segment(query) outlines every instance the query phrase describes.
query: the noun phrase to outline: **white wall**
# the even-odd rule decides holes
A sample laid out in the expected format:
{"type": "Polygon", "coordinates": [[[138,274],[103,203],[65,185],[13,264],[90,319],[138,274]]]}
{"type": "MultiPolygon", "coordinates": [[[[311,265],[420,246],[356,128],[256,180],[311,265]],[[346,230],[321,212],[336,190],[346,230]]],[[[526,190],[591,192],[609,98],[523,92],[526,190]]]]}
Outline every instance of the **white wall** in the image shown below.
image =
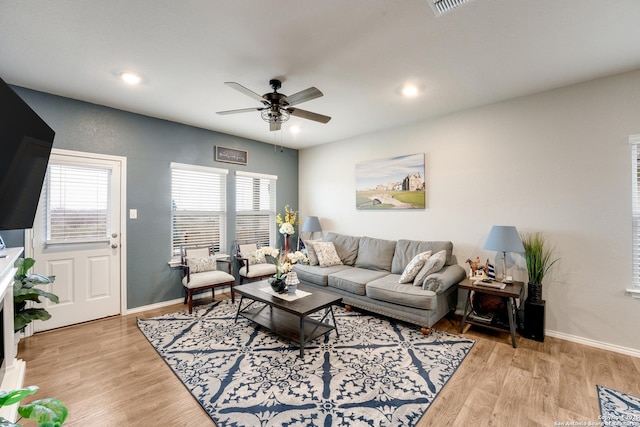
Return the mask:
{"type": "MultiPolygon", "coordinates": [[[[640,336],[634,328],[640,324],[640,301],[625,294],[624,290],[631,285],[631,168],[629,134],[640,134],[640,74],[639,70],[633,72],[524,97],[459,113],[409,126],[307,149],[300,152],[299,197],[301,217],[317,214],[324,229],[352,235],[365,235],[389,239],[452,240],[459,265],[477,255],[497,261],[495,253],[481,250],[491,225],[515,225],[521,232],[542,231],[555,246],[560,261],[545,280],[542,297],[547,301],[546,327],[549,332],[608,344],[640,352],[640,336]],[[423,210],[377,211],[358,211],[355,207],[355,164],[363,161],[413,153],[425,153],[427,196],[427,208],[423,210]]],[[[512,254],[509,258],[511,275],[517,280],[528,280],[522,255],[512,254]]]]}

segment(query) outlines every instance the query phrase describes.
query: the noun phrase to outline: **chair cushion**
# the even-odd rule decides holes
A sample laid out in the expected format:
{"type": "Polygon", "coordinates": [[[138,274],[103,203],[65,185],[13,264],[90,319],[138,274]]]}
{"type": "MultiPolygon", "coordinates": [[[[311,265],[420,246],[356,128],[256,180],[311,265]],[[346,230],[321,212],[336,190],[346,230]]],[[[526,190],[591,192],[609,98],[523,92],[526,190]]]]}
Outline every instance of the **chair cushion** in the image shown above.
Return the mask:
{"type": "Polygon", "coordinates": [[[239,268],[239,274],[244,277],[251,278],[260,277],[275,274],[276,272],[276,265],[268,263],[261,264],[251,265],[249,269],[249,273],[247,275],[247,266],[239,268]]]}
{"type": "Polygon", "coordinates": [[[235,277],[227,273],[220,271],[207,271],[209,272],[196,273],[189,276],[191,280],[187,283],[187,277],[185,276],[182,282],[185,287],[189,289],[194,289],[203,287],[212,286],[219,284],[226,284],[230,282],[235,282],[235,277]]]}
{"type": "Polygon", "coordinates": [[[213,256],[197,257],[193,257],[191,256],[186,258],[188,267],[191,274],[196,273],[211,271],[217,270],[217,264],[216,260],[213,256]]]}

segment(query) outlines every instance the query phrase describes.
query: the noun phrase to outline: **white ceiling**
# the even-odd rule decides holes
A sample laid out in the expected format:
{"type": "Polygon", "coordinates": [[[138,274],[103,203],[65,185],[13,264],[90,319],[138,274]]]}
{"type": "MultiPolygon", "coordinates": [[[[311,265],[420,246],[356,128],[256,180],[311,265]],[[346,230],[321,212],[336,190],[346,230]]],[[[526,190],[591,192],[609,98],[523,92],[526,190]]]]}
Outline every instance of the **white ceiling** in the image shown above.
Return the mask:
{"type": "Polygon", "coordinates": [[[475,0],[441,17],[435,17],[426,0],[29,0],[1,0],[0,5],[0,77],[11,84],[231,134],[300,149],[410,123],[463,109],[640,68],[640,0],[475,0]],[[260,106],[258,102],[222,83],[232,80],[260,94],[271,91],[267,83],[274,77],[283,80],[281,92],[288,95],[315,85],[325,96],[296,106],[333,117],[327,125],[292,117],[281,132],[271,132],[256,112],[220,116],[217,111],[260,106]],[[139,72],[145,81],[137,87],[126,86],[116,76],[124,70],[139,72]],[[420,97],[408,99],[398,93],[405,82],[415,82],[422,90],[420,97]],[[295,135],[290,132],[291,125],[298,125],[301,131],[295,135]]]}

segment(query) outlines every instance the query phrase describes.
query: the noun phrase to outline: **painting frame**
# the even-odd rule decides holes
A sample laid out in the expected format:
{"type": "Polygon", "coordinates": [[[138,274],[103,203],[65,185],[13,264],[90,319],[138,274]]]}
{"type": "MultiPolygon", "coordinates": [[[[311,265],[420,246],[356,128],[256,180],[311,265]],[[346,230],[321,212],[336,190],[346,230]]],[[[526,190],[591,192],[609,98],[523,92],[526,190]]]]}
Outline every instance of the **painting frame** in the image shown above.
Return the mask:
{"type": "Polygon", "coordinates": [[[372,160],[357,163],[355,168],[356,176],[356,210],[387,210],[426,209],[426,200],[425,157],[424,153],[411,154],[372,160]]]}

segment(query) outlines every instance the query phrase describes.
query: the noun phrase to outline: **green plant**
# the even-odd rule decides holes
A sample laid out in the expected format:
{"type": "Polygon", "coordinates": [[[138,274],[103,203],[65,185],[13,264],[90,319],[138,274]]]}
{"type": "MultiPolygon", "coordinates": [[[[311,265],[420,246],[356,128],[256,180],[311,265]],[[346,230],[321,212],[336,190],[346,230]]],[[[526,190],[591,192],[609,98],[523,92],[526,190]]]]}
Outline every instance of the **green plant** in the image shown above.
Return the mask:
{"type": "Polygon", "coordinates": [[[529,283],[534,284],[542,284],[543,279],[549,270],[559,259],[557,258],[553,259],[553,255],[554,249],[545,245],[545,239],[542,233],[538,232],[532,233],[525,233],[521,235],[522,242],[525,249],[525,257],[529,279],[529,283]]]}
{"type": "MultiPolygon", "coordinates": [[[[18,411],[19,415],[23,418],[36,420],[38,427],[57,427],[62,425],[66,419],[68,414],[68,410],[61,401],[53,398],[47,398],[34,401],[28,404],[19,406],[18,411]]],[[[0,392],[0,407],[12,405],[19,402],[27,396],[32,395],[38,391],[37,385],[5,392],[0,392]]],[[[20,427],[20,425],[12,422],[0,416],[0,427],[20,427]]]]}
{"type": "Polygon", "coordinates": [[[36,303],[41,303],[40,297],[44,297],[55,303],[59,303],[59,298],[55,294],[48,292],[36,287],[38,285],[44,285],[54,283],[55,276],[46,276],[38,274],[29,274],[28,271],[35,265],[35,260],[31,258],[19,258],[14,265],[17,269],[14,279],[13,293],[14,295],[14,331],[19,331],[25,326],[34,320],[47,320],[51,318],[50,313],[43,308],[27,307],[27,302],[32,301],[36,303]]]}

